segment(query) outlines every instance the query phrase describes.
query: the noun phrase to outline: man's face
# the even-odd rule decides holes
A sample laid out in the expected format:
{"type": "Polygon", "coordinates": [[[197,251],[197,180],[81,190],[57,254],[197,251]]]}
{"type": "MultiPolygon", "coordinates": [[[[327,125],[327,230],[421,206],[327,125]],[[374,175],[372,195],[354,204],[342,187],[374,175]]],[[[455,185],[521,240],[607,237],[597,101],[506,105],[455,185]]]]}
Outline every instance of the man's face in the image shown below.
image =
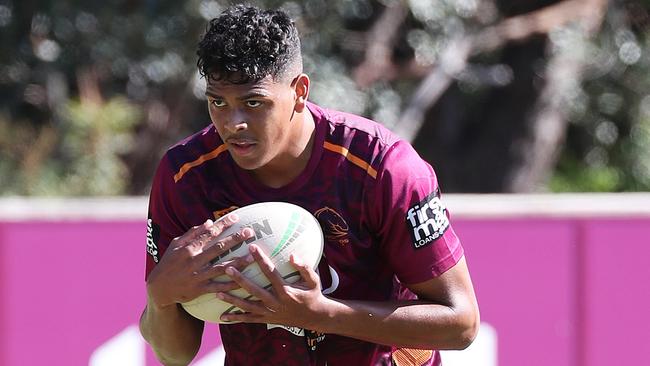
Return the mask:
{"type": "Polygon", "coordinates": [[[228,149],[235,162],[242,168],[248,170],[256,170],[266,167],[283,170],[281,164],[287,164],[285,156],[289,149],[296,130],[292,123],[296,106],[296,94],[294,82],[290,81],[274,81],[270,75],[260,81],[243,84],[236,84],[208,79],[206,93],[211,120],[228,149]]]}

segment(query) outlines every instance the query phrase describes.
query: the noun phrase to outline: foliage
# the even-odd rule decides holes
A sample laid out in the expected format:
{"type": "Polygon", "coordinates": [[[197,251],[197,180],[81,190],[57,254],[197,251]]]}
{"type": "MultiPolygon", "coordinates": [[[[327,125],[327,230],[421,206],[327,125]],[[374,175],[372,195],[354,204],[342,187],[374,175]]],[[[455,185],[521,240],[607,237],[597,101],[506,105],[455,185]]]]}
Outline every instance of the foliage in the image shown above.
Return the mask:
{"type": "MultiPolygon", "coordinates": [[[[108,0],[104,2],[0,0],[0,195],[108,195],[145,193],[158,159],[170,144],[209,123],[203,95],[204,82],[196,73],[195,46],[207,22],[234,1],[219,0],[159,1],[108,0]]],[[[509,86],[521,87],[521,66],[539,74],[530,82],[538,84],[559,43],[581,57],[587,71],[580,75],[569,75],[560,103],[568,121],[566,142],[547,188],[556,191],[613,191],[650,190],[650,44],[647,1],[611,2],[607,15],[594,36],[571,33],[571,27],[560,27],[551,33],[517,41],[515,48],[535,50],[517,63],[507,63],[503,59],[520,57],[508,47],[474,55],[433,109],[426,124],[443,128],[442,138],[459,135],[461,147],[482,149],[471,165],[445,157],[440,164],[448,164],[457,181],[472,179],[476,191],[496,191],[503,188],[488,185],[483,174],[461,175],[493,159],[493,147],[484,148],[482,141],[492,139],[511,150],[521,142],[508,135],[509,141],[494,136],[504,104],[498,92],[509,86]],[[466,113],[471,122],[464,126],[454,125],[453,114],[466,113]],[[460,103],[452,95],[461,93],[472,104],[460,103]],[[575,42],[566,46],[566,36],[575,42]]],[[[250,3],[287,10],[296,21],[302,36],[306,72],[314,79],[311,99],[326,106],[367,115],[393,128],[423,79],[440,64],[442,55],[456,39],[479,33],[509,17],[561,2],[557,0],[507,2],[490,0],[307,0],[303,1],[259,0],[250,3]]],[[[527,91],[510,93],[520,99],[509,100],[507,107],[529,115],[530,98],[538,97],[534,84],[527,91]]],[[[430,130],[423,129],[422,141],[433,141],[430,130]]],[[[456,147],[448,155],[463,157],[456,147]]],[[[495,159],[502,165],[518,160],[495,159]]]]}
{"type": "Polygon", "coordinates": [[[6,194],[33,195],[114,195],[123,193],[129,180],[129,173],[126,166],[120,157],[131,150],[133,145],[133,127],[138,120],[140,111],[123,98],[117,97],[101,104],[85,103],[78,100],[71,100],[66,103],[56,126],[47,125],[36,127],[25,124],[19,124],[13,129],[5,119],[0,119],[0,142],[9,149],[0,152],[0,182],[6,194]]]}
{"type": "Polygon", "coordinates": [[[646,28],[637,28],[626,19],[627,15],[615,7],[609,11],[599,34],[582,46],[587,49],[588,71],[581,84],[570,100],[570,125],[563,155],[550,186],[553,191],[650,191],[650,31],[646,28]]]}

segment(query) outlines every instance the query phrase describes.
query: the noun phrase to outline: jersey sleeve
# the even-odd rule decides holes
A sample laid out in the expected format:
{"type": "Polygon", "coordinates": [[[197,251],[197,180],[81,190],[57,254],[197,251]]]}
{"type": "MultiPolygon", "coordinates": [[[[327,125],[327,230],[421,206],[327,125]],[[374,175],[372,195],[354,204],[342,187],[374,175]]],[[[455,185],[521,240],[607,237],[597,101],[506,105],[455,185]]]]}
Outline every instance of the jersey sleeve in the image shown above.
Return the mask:
{"type": "Polygon", "coordinates": [[[177,192],[174,188],[173,172],[170,166],[169,160],[164,157],[161,161],[154,176],[149,201],[147,225],[146,246],[146,266],[145,279],[160,260],[172,240],[181,235],[186,231],[178,218],[179,210],[182,206],[176,196],[177,192]]]}
{"type": "Polygon", "coordinates": [[[455,265],[464,255],[462,246],[450,223],[449,214],[442,201],[435,173],[431,166],[419,156],[412,146],[404,141],[398,141],[390,147],[381,164],[372,194],[367,201],[372,225],[380,243],[380,249],[385,261],[389,264],[399,280],[406,284],[415,284],[435,278],[455,265]]]}

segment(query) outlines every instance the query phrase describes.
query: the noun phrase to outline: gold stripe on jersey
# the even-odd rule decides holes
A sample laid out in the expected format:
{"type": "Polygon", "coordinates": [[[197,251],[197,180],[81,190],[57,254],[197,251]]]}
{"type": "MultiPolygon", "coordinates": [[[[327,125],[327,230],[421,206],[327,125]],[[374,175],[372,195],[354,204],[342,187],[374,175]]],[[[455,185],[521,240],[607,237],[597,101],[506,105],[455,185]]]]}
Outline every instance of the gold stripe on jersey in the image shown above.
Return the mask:
{"type": "Polygon", "coordinates": [[[401,348],[393,351],[392,357],[394,365],[399,366],[420,366],[424,364],[429,361],[433,354],[433,351],[429,350],[425,350],[405,348],[401,348]]]}
{"type": "Polygon", "coordinates": [[[218,147],[212,151],[206,154],[200,156],[195,160],[184,164],[174,176],[174,183],[178,182],[189,170],[204,163],[204,162],[215,158],[221,154],[222,152],[226,150],[226,146],[227,145],[223,144],[218,147]]]}
{"type": "Polygon", "coordinates": [[[231,206],[225,209],[219,210],[213,212],[214,219],[216,220],[235,210],[239,208],[238,206],[231,206]]]}
{"type": "Polygon", "coordinates": [[[342,146],[333,144],[325,141],[323,145],[325,149],[338,153],[342,155],[349,161],[355,165],[365,170],[372,178],[376,179],[377,175],[377,171],[373,168],[366,162],[360,158],[350,153],[348,149],[342,146]]]}

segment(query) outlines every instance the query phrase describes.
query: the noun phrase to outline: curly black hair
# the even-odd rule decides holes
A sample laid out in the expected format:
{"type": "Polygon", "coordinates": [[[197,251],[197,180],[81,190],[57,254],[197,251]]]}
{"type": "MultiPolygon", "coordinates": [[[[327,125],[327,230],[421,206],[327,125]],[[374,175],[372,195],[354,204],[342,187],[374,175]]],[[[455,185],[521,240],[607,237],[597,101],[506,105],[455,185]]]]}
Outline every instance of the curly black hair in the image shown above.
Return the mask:
{"type": "Polygon", "coordinates": [[[289,72],[302,72],[302,62],[298,32],[293,22],[285,12],[278,10],[262,10],[252,6],[238,5],[226,10],[216,18],[210,21],[206,32],[200,41],[197,52],[198,58],[197,65],[202,76],[215,80],[223,80],[233,83],[244,83],[258,81],[270,75],[277,81],[290,76],[289,72]]]}

